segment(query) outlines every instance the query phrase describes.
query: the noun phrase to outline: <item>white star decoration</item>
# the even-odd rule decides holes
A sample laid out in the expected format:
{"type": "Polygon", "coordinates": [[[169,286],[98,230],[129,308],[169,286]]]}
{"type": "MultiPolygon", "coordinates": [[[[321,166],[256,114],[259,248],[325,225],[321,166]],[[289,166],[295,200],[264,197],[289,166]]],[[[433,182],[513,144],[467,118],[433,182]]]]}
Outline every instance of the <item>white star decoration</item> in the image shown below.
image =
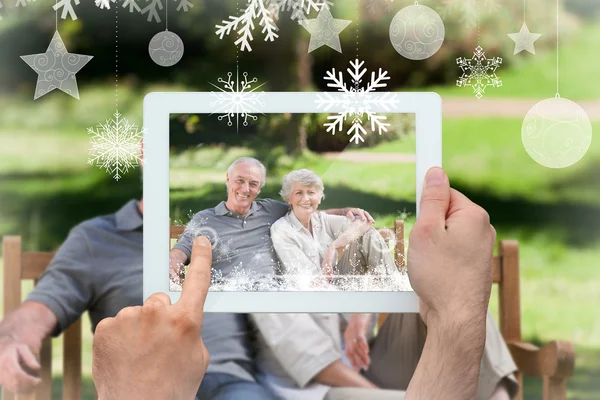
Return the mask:
{"type": "Polygon", "coordinates": [[[515,55],[525,50],[535,55],[534,42],[542,35],[535,33],[530,33],[526,23],[523,23],[519,33],[507,34],[515,43],[515,48],[514,53],[515,55]]]}
{"type": "Polygon", "coordinates": [[[60,90],[78,99],[79,95],[75,74],[81,70],[93,57],[91,56],[68,53],[57,30],[46,52],[42,53],[23,56],[20,57],[38,74],[38,79],[34,97],[34,100],[56,89],[60,90]]]}
{"type": "Polygon", "coordinates": [[[330,11],[327,7],[323,7],[319,13],[316,19],[310,19],[299,22],[306,30],[310,32],[311,36],[308,52],[311,52],[325,45],[341,53],[342,53],[339,35],[352,21],[339,19],[334,19],[330,11]]]}

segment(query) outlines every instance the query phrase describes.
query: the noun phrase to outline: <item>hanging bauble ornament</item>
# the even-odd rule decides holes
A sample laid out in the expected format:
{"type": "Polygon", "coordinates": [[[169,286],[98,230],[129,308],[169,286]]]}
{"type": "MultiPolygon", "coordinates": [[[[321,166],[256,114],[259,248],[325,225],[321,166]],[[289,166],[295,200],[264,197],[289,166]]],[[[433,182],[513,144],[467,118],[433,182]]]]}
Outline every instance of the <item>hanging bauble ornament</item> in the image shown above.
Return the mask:
{"type": "Polygon", "coordinates": [[[415,4],[402,9],[396,14],[391,23],[389,33],[390,39],[393,46],[397,52],[406,58],[413,60],[422,60],[431,57],[439,50],[443,43],[445,35],[445,28],[441,17],[433,9],[415,2],[415,4]]]}
{"type": "Polygon", "coordinates": [[[525,149],[532,159],[544,166],[551,168],[563,168],[577,163],[586,153],[590,147],[592,136],[592,128],[589,117],[579,105],[567,99],[561,98],[557,94],[555,98],[549,98],[538,103],[529,110],[522,124],[522,141],[525,149]]]}
{"type": "Polygon", "coordinates": [[[174,33],[167,30],[167,31],[160,32],[151,39],[149,46],[149,53],[152,60],[157,64],[164,67],[169,67],[175,65],[182,59],[184,51],[184,44],[180,37],[174,33]]]}

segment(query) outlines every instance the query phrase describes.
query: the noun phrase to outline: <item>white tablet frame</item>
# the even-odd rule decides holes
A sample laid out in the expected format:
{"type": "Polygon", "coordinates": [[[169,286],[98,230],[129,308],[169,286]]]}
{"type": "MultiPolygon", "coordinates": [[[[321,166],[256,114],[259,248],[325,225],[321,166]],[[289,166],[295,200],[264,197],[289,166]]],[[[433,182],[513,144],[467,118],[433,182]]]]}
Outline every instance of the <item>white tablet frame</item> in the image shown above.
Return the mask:
{"type": "MultiPolygon", "coordinates": [[[[168,268],[169,260],[169,123],[171,114],[207,114],[216,113],[215,97],[206,92],[182,92],[160,93],[149,93],[144,100],[144,186],[143,291],[144,300],[157,291],[168,293],[173,303],[180,298],[180,292],[170,292],[168,268]]],[[[350,312],[355,313],[378,312],[418,312],[418,299],[414,292],[321,292],[317,291],[273,292],[217,292],[209,291],[204,308],[205,312],[227,312],[238,313],[261,312],[350,312]]],[[[441,166],[442,156],[442,99],[437,93],[405,93],[397,92],[397,105],[384,107],[374,105],[370,111],[385,113],[411,113],[416,115],[416,162],[417,216],[424,176],[431,166],[441,166]]],[[[333,106],[326,111],[316,106],[318,92],[265,92],[261,99],[264,105],[260,111],[265,114],[270,113],[334,113],[344,111],[342,106],[333,106]]],[[[377,94],[368,93],[364,95],[375,99],[377,94]]]]}

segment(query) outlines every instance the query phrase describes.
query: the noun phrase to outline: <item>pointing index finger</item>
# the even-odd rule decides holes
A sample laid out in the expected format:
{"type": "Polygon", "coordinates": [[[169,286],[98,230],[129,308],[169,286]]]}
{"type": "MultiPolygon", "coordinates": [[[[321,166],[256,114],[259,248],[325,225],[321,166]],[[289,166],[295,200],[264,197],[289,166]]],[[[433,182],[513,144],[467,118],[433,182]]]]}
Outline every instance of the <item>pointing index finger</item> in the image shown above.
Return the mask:
{"type": "Polygon", "coordinates": [[[186,309],[193,315],[202,320],[203,310],[210,283],[211,268],[212,262],[212,248],[210,242],[204,235],[195,239],[193,243],[190,265],[184,281],[183,289],[177,305],[186,309]]]}

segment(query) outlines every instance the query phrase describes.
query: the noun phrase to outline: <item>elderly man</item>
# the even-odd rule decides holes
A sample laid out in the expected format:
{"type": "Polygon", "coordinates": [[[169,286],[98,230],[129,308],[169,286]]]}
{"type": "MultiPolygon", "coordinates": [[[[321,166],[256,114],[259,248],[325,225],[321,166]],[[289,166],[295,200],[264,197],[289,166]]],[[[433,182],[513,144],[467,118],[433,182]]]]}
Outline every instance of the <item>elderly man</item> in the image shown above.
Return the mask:
{"type": "MultiPolygon", "coordinates": [[[[226,176],[227,198],[215,207],[198,212],[192,219],[170,253],[170,274],[173,279],[180,275],[182,266],[189,263],[193,240],[200,235],[207,235],[211,241],[213,255],[212,268],[226,279],[239,265],[243,271],[256,276],[274,275],[278,267],[278,259],[270,240],[270,226],[277,220],[288,212],[288,206],[276,200],[257,198],[266,180],[266,169],[258,160],[248,157],[243,157],[234,161],[228,169],[226,176]]],[[[251,342],[251,329],[246,314],[216,314],[206,314],[202,338],[211,355],[211,361],[198,394],[200,399],[268,399],[276,397],[268,393],[266,389],[255,382],[251,342]]],[[[358,209],[335,209],[326,211],[332,214],[344,215],[349,214],[373,221],[368,214],[358,209]]]]}
{"type": "Polygon", "coordinates": [[[0,385],[13,392],[30,391],[41,380],[27,372],[39,370],[40,366],[37,357],[44,338],[51,335],[57,335],[66,329],[85,312],[89,312],[93,332],[102,318],[115,316],[122,308],[142,304],[142,259],[143,227],[142,222],[143,202],[131,200],[115,213],[91,219],[74,227],[34,289],[20,307],[6,316],[0,324],[0,385]]]}

